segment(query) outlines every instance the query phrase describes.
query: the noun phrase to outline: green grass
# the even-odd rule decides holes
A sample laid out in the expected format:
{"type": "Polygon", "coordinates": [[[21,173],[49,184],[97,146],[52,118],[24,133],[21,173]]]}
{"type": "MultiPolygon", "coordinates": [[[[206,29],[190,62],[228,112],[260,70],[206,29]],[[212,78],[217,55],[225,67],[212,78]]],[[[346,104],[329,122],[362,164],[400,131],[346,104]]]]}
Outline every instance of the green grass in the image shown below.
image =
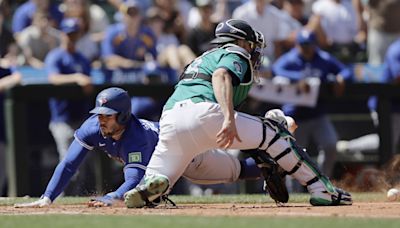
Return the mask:
{"type": "Polygon", "coordinates": [[[317,227],[331,228],[335,227],[346,228],[360,227],[367,228],[373,227],[398,228],[400,225],[400,221],[393,219],[365,219],[359,218],[355,219],[341,218],[271,218],[249,217],[204,217],[182,216],[125,216],[73,215],[48,215],[36,216],[31,215],[27,216],[0,216],[0,227],[10,227],[14,228],[23,227],[35,228],[52,227],[64,227],[68,228],[77,227],[83,227],[87,228],[94,227],[98,228],[107,227],[129,227],[152,228],[156,227],[169,228],[175,227],[206,228],[216,227],[221,228],[252,227],[263,228],[261,227],[274,228],[295,228],[306,227],[310,228],[317,227]]]}
{"type": "MultiPolygon", "coordinates": [[[[0,228],[11,228],[28,227],[32,228],[55,227],[93,227],[97,228],[110,227],[138,227],[143,228],[152,227],[173,228],[171,227],[195,228],[199,227],[206,228],[211,227],[226,228],[247,227],[245,228],[255,227],[260,228],[264,227],[269,228],[277,227],[282,228],[297,228],[304,227],[311,228],[318,227],[331,228],[335,227],[346,228],[360,227],[365,228],[381,227],[388,228],[400,227],[400,219],[353,218],[333,217],[244,217],[233,217],[221,216],[217,217],[185,216],[147,215],[134,216],[130,215],[73,215],[0,215],[0,228]]],[[[215,195],[213,196],[200,197],[184,196],[171,196],[170,198],[179,204],[192,203],[255,203],[272,202],[269,197],[261,195],[215,195]]],[[[353,196],[355,202],[365,202],[384,201],[386,196],[382,193],[355,193],[353,196]]],[[[54,203],[59,204],[75,204],[87,202],[89,197],[61,197],[54,203]]],[[[21,202],[29,202],[37,198],[0,198],[0,205],[10,205],[21,202]]],[[[301,203],[308,202],[309,194],[290,194],[290,202],[296,202],[301,203]]]]}

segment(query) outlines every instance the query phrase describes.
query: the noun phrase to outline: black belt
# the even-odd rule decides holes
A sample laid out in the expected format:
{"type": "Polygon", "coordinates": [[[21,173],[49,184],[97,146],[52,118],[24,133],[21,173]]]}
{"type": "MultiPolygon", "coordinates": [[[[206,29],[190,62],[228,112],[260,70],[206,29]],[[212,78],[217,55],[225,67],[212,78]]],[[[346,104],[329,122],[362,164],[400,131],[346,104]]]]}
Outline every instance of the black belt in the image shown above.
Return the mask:
{"type": "Polygon", "coordinates": [[[205,80],[211,82],[211,76],[201,73],[197,73],[199,74],[183,74],[180,76],[180,80],[185,79],[197,79],[197,78],[205,80]]]}

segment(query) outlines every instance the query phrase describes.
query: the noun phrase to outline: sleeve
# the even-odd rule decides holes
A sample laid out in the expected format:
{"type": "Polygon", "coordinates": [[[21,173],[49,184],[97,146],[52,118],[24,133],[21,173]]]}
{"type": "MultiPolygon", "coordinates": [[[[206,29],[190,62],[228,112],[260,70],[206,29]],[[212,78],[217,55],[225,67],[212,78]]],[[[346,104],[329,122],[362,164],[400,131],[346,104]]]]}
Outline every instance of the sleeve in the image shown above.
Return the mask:
{"type": "Polygon", "coordinates": [[[241,82],[243,81],[248,68],[248,64],[246,60],[238,55],[239,54],[229,53],[220,59],[216,66],[217,70],[219,68],[223,68],[229,71],[230,72],[232,77],[236,76],[240,81],[241,82]]]}
{"type": "Polygon", "coordinates": [[[103,58],[106,58],[114,54],[115,52],[113,41],[115,34],[114,30],[112,29],[115,27],[108,27],[106,31],[105,37],[101,43],[101,47],[102,55],[103,58]]]}
{"type": "Polygon", "coordinates": [[[17,33],[22,31],[22,30],[30,24],[30,21],[26,14],[24,10],[23,11],[25,5],[22,5],[21,8],[17,9],[15,13],[14,14],[12,21],[12,29],[13,33],[17,33]]]}
{"type": "Polygon", "coordinates": [[[78,168],[87,154],[88,150],[82,146],[75,140],[74,140],[69,148],[66,156],[57,166],[53,174],[52,178],[51,178],[43,195],[50,198],[53,202],[55,200],[68,184],[71,178],[75,173],[78,168]]]}
{"type": "Polygon", "coordinates": [[[60,70],[58,66],[58,57],[54,54],[56,53],[52,51],[46,56],[45,61],[45,66],[46,72],[48,75],[60,73],[60,70]]]}
{"type": "Polygon", "coordinates": [[[94,144],[99,141],[97,140],[96,139],[96,132],[97,134],[96,128],[97,130],[96,125],[94,126],[91,124],[94,123],[90,120],[97,117],[93,116],[87,120],[83,123],[81,127],[75,131],[74,135],[75,141],[81,145],[83,147],[89,150],[93,150],[96,145],[94,144]]]}
{"type": "Polygon", "coordinates": [[[285,77],[291,80],[292,81],[296,81],[302,78],[302,74],[301,70],[291,70],[290,67],[290,62],[285,56],[280,57],[272,66],[272,71],[274,76],[280,76],[285,77]]]}
{"type": "Polygon", "coordinates": [[[144,176],[145,170],[140,168],[126,167],[124,169],[124,177],[125,181],[114,193],[115,198],[122,199],[125,192],[126,192],[136,187],[144,176]]]}

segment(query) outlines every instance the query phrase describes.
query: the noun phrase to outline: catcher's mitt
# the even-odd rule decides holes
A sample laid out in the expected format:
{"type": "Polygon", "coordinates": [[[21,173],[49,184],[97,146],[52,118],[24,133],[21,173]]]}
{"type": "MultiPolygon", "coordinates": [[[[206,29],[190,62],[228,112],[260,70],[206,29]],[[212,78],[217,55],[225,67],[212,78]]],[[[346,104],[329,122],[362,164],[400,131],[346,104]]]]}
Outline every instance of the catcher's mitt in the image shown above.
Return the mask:
{"type": "Polygon", "coordinates": [[[289,198],[288,189],[287,191],[285,180],[286,173],[265,151],[257,150],[257,153],[249,153],[256,162],[259,168],[260,168],[265,179],[264,184],[264,190],[268,192],[271,198],[277,203],[287,203],[289,198]]]}

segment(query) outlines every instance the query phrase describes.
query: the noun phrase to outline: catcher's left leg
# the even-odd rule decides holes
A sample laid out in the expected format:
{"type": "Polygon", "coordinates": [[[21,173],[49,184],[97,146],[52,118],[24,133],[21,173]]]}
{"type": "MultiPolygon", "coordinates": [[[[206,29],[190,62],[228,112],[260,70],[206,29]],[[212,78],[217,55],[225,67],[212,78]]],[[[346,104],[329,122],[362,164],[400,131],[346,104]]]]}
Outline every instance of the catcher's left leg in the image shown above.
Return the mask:
{"type": "Polygon", "coordinates": [[[325,206],[348,205],[352,205],[352,199],[350,194],[341,189],[335,187],[329,180],[312,161],[306,152],[297,145],[294,138],[285,128],[273,121],[265,120],[264,122],[267,134],[267,138],[271,137],[271,140],[265,140],[259,148],[270,154],[275,161],[286,171],[286,174],[291,175],[303,185],[306,186],[311,195],[310,203],[315,206],[325,206]]]}

